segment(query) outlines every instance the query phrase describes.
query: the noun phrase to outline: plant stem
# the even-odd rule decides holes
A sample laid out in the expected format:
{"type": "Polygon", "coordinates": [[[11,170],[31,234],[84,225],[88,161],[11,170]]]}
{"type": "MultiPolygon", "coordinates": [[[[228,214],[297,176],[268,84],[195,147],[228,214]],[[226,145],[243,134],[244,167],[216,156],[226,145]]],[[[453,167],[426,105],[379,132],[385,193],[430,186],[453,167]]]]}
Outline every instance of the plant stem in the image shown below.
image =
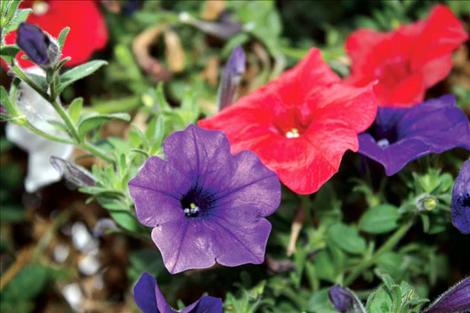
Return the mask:
{"type": "Polygon", "coordinates": [[[87,150],[98,157],[108,162],[112,163],[113,161],[113,159],[109,156],[104,153],[106,152],[104,152],[97,147],[88,142],[84,141],[86,142],[81,143],[80,146],[81,147],[86,150],[87,150]]]}
{"type": "Polygon", "coordinates": [[[60,116],[66,125],[70,132],[72,136],[76,141],[77,143],[81,143],[80,137],[78,133],[78,131],[67,113],[63,108],[61,104],[56,100],[58,99],[49,99],[52,101],[50,101],[56,111],[60,116]]]}
{"type": "Polygon", "coordinates": [[[403,237],[411,227],[414,223],[414,218],[405,223],[398,229],[394,232],[392,236],[378,249],[370,259],[366,260],[362,263],[359,264],[351,270],[350,274],[346,278],[344,282],[346,286],[350,285],[354,280],[362,274],[365,270],[376,262],[378,257],[379,257],[384,253],[392,250],[395,246],[403,237]]]}
{"type": "Polygon", "coordinates": [[[72,144],[74,143],[66,138],[64,138],[52,135],[41,130],[35,127],[28,121],[27,120],[26,124],[20,124],[21,126],[25,126],[26,128],[37,135],[42,137],[51,141],[54,141],[66,144],[72,144]]]}

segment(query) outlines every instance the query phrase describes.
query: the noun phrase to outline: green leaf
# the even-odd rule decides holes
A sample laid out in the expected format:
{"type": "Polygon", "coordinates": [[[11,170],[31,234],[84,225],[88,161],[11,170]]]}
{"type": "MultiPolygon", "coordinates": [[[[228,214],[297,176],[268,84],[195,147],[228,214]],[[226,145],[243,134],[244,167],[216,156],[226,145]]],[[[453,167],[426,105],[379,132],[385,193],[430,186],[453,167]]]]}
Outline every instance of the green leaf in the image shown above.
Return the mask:
{"type": "Polygon", "coordinates": [[[61,51],[63,49],[66,39],[70,31],[70,27],[66,27],[62,29],[58,37],[58,43],[61,51]]]}
{"type": "Polygon", "coordinates": [[[110,120],[115,119],[122,120],[127,122],[130,120],[130,116],[128,114],[124,113],[113,113],[115,114],[99,115],[95,115],[84,118],[79,124],[78,129],[79,134],[80,138],[84,138],[88,132],[99,127],[100,126],[104,123],[110,120]]]}
{"type": "Polygon", "coordinates": [[[383,287],[380,287],[374,292],[370,295],[367,301],[367,305],[366,306],[367,312],[380,313],[388,313],[392,312],[392,299],[383,287]]]}
{"type": "Polygon", "coordinates": [[[400,218],[400,214],[397,208],[391,205],[385,204],[372,207],[363,214],[359,222],[358,226],[360,230],[370,233],[375,234],[379,234],[388,232],[394,229],[398,226],[397,222],[400,218]]]}
{"type": "Polygon", "coordinates": [[[110,214],[111,216],[116,222],[120,227],[133,233],[137,233],[142,231],[142,227],[137,220],[135,216],[132,215],[129,211],[123,210],[116,211],[114,210],[110,210],[110,214]]]}
{"type": "Polygon", "coordinates": [[[58,89],[58,94],[60,94],[66,87],[70,85],[76,81],[81,79],[90,75],[96,71],[103,66],[108,63],[105,61],[99,60],[95,60],[75,67],[61,75],[59,84],[58,89]]]}
{"type": "Polygon", "coordinates": [[[334,283],[336,278],[336,271],[333,260],[327,250],[324,249],[317,253],[315,256],[314,262],[315,268],[319,278],[334,283]]]}
{"type": "Polygon", "coordinates": [[[17,54],[20,50],[18,46],[14,45],[6,45],[1,47],[0,48],[0,57],[10,64],[16,56],[17,54]]]}
{"type": "MultiPolygon", "coordinates": [[[[4,28],[2,31],[2,33],[6,34],[18,28],[19,24],[26,21],[28,17],[28,16],[32,10],[30,9],[20,9],[22,10],[17,10],[13,17],[4,28]]],[[[16,3],[10,7],[11,11],[12,7],[17,6],[20,1],[13,1],[16,3]]],[[[8,21],[9,18],[4,19],[8,21]]]]}
{"type": "Polygon", "coordinates": [[[81,98],[75,98],[70,105],[67,110],[68,113],[73,123],[75,124],[79,121],[83,105],[83,98],[79,97],[81,98]]]}
{"type": "Polygon", "coordinates": [[[43,266],[35,264],[29,264],[31,265],[26,265],[16,277],[6,285],[5,290],[2,291],[2,296],[6,301],[11,300],[19,302],[32,299],[39,295],[43,289],[48,279],[48,269],[43,266]]]}
{"type": "Polygon", "coordinates": [[[328,293],[328,289],[322,289],[318,291],[313,293],[313,294],[308,301],[307,307],[308,305],[309,312],[320,313],[336,313],[338,312],[333,306],[330,300],[329,299],[328,293]]]}
{"type": "Polygon", "coordinates": [[[359,235],[357,230],[353,227],[340,223],[338,223],[331,226],[328,231],[328,237],[329,241],[345,251],[351,253],[356,254],[360,254],[364,252],[366,248],[366,243],[364,239],[359,235]]]}
{"type": "Polygon", "coordinates": [[[7,91],[4,87],[5,86],[0,86],[0,96],[1,102],[5,108],[11,118],[18,116],[20,114],[16,107],[11,101],[9,97],[9,95],[7,91]]]}

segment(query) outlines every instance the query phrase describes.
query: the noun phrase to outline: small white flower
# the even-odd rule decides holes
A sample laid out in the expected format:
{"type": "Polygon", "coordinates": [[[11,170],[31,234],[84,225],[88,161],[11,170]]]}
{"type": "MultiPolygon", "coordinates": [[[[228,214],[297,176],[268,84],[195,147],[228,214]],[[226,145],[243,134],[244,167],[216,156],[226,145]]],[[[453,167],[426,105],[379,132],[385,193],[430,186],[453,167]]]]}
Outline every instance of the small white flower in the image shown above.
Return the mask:
{"type": "MultiPolygon", "coordinates": [[[[6,126],[6,136],[8,140],[14,143],[24,150],[28,152],[29,156],[28,163],[28,173],[25,182],[25,189],[29,192],[34,192],[42,187],[61,180],[61,174],[56,171],[51,165],[49,161],[51,156],[57,156],[63,159],[69,159],[73,151],[73,145],[53,142],[43,138],[35,134],[23,127],[10,123],[6,126]]],[[[60,118],[51,105],[36,92],[24,83],[19,84],[17,104],[19,110],[28,120],[32,125],[41,130],[50,134],[65,137],[64,132],[55,128],[47,121],[60,121],[60,118]]],[[[46,75],[39,67],[27,69],[28,73],[33,73],[37,75],[46,75]]]]}

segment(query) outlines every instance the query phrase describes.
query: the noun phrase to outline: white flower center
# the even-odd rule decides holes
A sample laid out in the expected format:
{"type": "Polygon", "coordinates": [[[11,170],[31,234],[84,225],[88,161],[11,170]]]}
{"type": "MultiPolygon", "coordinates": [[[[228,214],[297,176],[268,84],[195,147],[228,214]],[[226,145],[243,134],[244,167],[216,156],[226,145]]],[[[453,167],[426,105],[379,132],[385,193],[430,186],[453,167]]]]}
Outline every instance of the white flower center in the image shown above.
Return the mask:
{"type": "Polygon", "coordinates": [[[200,209],[199,208],[196,204],[192,203],[191,203],[189,208],[184,208],[184,211],[185,215],[190,216],[194,215],[195,214],[199,213],[200,209]]]}
{"type": "Polygon", "coordinates": [[[285,137],[289,139],[296,138],[298,138],[300,135],[297,128],[292,128],[291,130],[285,133],[285,137]]]}
{"type": "Polygon", "coordinates": [[[48,12],[49,8],[49,6],[47,2],[43,1],[34,1],[32,5],[32,8],[33,14],[38,15],[43,15],[48,12]]]}
{"type": "Polygon", "coordinates": [[[385,138],[382,138],[384,139],[379,139],[381,140],[377,141],[377,145],[382,148],[385,148],[389,146],[390,144],[389,140],[385,138]]]}

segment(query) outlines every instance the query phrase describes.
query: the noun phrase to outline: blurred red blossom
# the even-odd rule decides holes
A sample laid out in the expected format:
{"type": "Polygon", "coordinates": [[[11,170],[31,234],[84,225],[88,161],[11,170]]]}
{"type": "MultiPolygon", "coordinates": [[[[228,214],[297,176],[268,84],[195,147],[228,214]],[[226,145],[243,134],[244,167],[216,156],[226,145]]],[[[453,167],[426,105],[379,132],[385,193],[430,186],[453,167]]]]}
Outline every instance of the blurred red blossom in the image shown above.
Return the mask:
{"type": "Polygon", "coordinates": [[[437,5],[432,10],[428,18],[409,25],[404,25],[392,32],[379,32],[367,29],[360,29],[352,33],[346,41],[346,49],[352,61],[352,74],[345,80],[349,84],[360,87],[368,84],[373,81],[378,80],[378,84],[374,87],[380,106],[395,107],[409,107],[421,102],[424,97],[426,90],[445,78],[452,69],[452,52],[467,40],[468,36],[461,23],[455,16],[450,9],[443,5],[437,5]]]}
{"type": "MultiPolygon", "coordinates": [[[[96,1],[92,0],[70,1],[57,0],[39,1],[25,0],[21,5],[22,8],[33,8],[28,18],[27,22],[38,26],[56,38],[62,29],[68,26],[70,27],[70,32],[62,52],[64,57],[69,56],[72,58],[66,65],[73,66],[87,61],[95,51],[102,48],[106,45],[108,38],[108,30],[104,19],[99,9],[96,1]]],[[[17,56],[17,60],[23,68],[28,68],[34,66],[33,62],[21,58],[25,54],[21,51],[17,56]]],[[[6,44],[14,44],[16,40],[16,31],[9,33],[6,37],[6,44]]]]}
{"type": "Polygon", "coordinates": [[[338,171],[343,154],[348,150],[357,151],[358,147],[357,134],[367,129],[373,121],[376,115],[377,104],[371,85],[359,88],[342,84],[339,78],[322,59],[318,49],[311,49],[307,56],[293,68],[287,71],[278,78],[247,96],[242,98],[236,103],[214,116],[200,121],[199,125],[205,128],[221,130],[226,133],[232,145],[232,152],[236,153],[242,150],[251,150],[258,154],[263,163],[278,174],[281,181],[289,188],[299,194],[309,194],[315,192],[338,171]]]}

